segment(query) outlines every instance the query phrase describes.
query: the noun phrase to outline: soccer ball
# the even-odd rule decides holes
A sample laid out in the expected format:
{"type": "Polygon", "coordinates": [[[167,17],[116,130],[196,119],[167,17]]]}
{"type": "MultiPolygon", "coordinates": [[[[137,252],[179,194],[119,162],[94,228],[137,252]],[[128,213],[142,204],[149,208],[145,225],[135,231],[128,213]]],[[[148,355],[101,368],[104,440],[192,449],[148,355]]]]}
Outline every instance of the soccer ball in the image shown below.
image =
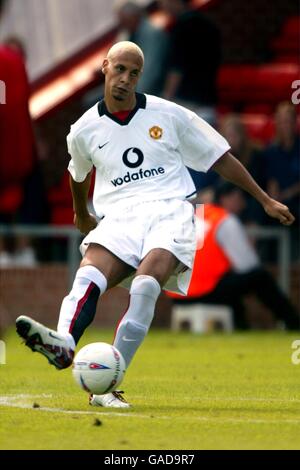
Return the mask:
{"type": "Polygon", "coordinates": [[[82,389],[91,394],[104,394],[115,390],[121,382],[124,376],[125,370],[125,362],[123,357],[119,351],[113,346],[109,344],[101,342],[87,344],[77,353],[74,359],[72,372],[76,382],[77,382],[82,389]]]}

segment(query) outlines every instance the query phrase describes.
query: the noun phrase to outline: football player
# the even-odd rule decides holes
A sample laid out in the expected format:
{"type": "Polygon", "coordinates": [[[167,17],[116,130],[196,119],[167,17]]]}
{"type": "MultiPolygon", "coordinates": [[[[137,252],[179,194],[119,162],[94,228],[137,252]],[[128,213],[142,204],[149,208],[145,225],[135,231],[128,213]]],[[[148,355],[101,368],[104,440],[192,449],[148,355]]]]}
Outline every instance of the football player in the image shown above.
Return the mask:
{"type": "MultiPolygon", "coordinates": [[[[156,302],[162,288],[185,294],[188,289],[196,246],[193,205],[189,201],[197,191],[186,167],[205,172],[211,167],[222,176],[248,192],[260,202],[267,213],[285,225],[290,225],[295,219],[286,206],[270,198],[256,183],[245,168],[231,153],[227,141],[208,124],[191,111],[164,99],[134,92],[143,70],[144,59],[142,50],[132,42],[123,41],[116,44],[110,49],[102,65],[102,71],[105,77],[105,98],[90,109],[73,125],[67,139],[71,159],[68,167],[74,206],[74,221],[77,228],[86,235],[81,246],[83,258],[76,275],[72,289],[62,302],[57,331],[51,330],[28,317],[22,316],[17,319],[17,331],[25,340],[28,347],[46,356],[59,370],[71,365],[76,345],[87,327],[93,320],[98,299],[107,290],[130,279],[130,294],[128,308],[118,325],[113,344],[123,355],[127,368],[146,335],[152,322],[156,302]],[[93,199],[97,219],[87,211],[87,202],[91,171],[96,168],[96,178],[93,199]]],[[[117,391],[103,395],[94,395],[89,398],[92,405],[108,407],[128,407],[129,405],[117,391]]]]}

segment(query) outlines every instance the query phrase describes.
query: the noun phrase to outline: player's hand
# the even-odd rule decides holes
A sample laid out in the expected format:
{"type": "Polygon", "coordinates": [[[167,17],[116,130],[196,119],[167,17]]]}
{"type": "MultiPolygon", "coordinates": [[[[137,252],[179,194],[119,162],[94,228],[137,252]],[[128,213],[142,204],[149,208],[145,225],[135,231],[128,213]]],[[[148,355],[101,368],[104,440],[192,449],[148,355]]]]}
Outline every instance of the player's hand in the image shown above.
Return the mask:
{"type": "Polygon", "coordinates": [[[264,209],[265,211],[270,217],[275,218],[279,220],[281,224],[289,226],[290,225],[294,222],[295,218],[291,213],[289,210],[289,208],[285,205],[279,202],[274,199],[270,198],[268,202],[264,205],[264,209]]]}
{"type": "Polygon", "coordinates": [[[74,224],[79,231],[83,234],[86,235],[98,225],[98,223],[94,215],[93,215],[89,213],[87,215],[83,216],[79,216],[75,214],[74,215],[74,224]]]}

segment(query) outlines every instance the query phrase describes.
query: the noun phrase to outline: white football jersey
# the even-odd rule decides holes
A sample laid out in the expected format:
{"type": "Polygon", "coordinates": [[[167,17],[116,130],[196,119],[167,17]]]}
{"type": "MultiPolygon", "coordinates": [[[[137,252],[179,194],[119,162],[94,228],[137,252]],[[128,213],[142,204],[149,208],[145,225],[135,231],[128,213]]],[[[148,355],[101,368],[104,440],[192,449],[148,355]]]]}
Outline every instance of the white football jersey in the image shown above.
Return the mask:
{"type": "Polygon", "coordinates": [[[136,93],[137,103],[125,121],[121,121],[107,110],[105,102],[101,101],[90,109],[73,125],[67,139],[69,153],[71,158],[68,168],[75,182],[82,182],[94,166],[96,170],[96,176],[93,201],[96,214],[100,217],[113,210],[119,210],[124,206],[134,205],[136,202],[175,198],[184,200],[190,198],[196,192],[194,184],[186,166],[198,171],[206,172],[230,147],[226,140],[209,125],[194,113],[176,104],[154,96],[136,93]]]}

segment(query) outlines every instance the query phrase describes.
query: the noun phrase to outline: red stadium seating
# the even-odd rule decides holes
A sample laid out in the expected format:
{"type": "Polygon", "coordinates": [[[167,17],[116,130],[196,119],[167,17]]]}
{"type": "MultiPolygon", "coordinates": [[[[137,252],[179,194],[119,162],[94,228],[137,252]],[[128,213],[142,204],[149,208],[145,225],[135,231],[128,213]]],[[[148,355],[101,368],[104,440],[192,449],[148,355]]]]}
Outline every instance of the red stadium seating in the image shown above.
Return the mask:
{"type": "Polygon", "coordinates": [[[267,144],[273,139],[275,131],[274,127],[274,123],[272,118],[264,114],[242,114],[241,119],[246,128],[247,134],[251,139],[258,142],[262,144],[267,144]]]}
{"type": "Polygon", "coordinates": [[[65,172],[59,185],[52,188],[48,193],[48,199],[49,205],[51,209],[50,221],[52,224],[63,225],[73,224],[73,219],[72,198],[70,189],[69,184],[69,177],[67,172],[65,172]]]}
{"type": "Polygon", "coordinates": [[[243,109],[243,113],[248,114],[258,114],[271,115],[273,112],[273,107],[271,104],[265,103],[251,103],[246,105],[245,105],[243,109]]]}
{"type": "Polygon", "coordinates": [[[277,63],[257,66],[253,65],[226,65],[221,68],[218,79],[219,94],[220,100],[223,104],[243,104],[269,103],[274,105],[281,101],[290,99],[292,92],[291,85],[293,81],[299,79],[300,73],[300,66],[294,63],[288,64],[280,64],[277,63]]]}
{"type": "MultiPolygon", "coordinates": [[[[266,145],[274,139],[275,135],[275,125],[273,117],[270,115],[263,114],[243,113],[240,116],[242,121],[245,126],[247,134],[251,139],[262,145],[266,145]]],[[[300,115],[298,118],[298,128],[300,132],[300,115]]]]}
{"type": "Polygon", "coordinates": [[[300,20],[299,16],[294,16],[287,19],[283,26],[282,30],[281,35],[273,40],[272,44],[272,48],[275,54],[275,58],[276,62],[280,61],[285,62],[288,60],[295,63],[299,62],[300,50],[300,44],[299,40],[300,34],[300,20]]]}
{"type": "MultiPolygon", "coordinates": [[[[48,191],[48,200],[50,208],[50,223],[57,225],[66,225],[73,224],[73,220],[74,214],[73,209],[72,198],[69,183],[69,174],[66,170],[59,184],[48,191]]],[[[92,195],[94,186],[94,173],[93,175],[90,190],[90,196],[92,195]]]]}
{"type": "Polygon", "coordinates": [[[277,103],[284,100],[290,100],[292,92],[291,84],[300,78],[300,66],[299,62],[300,52],[300,16],[291,16],[283,23],[280,35],[274,39],[271,45],[274,52],[274,62],[268,64],[258,65],[249,64],[235,65],[225,65],[221,68],[218,79],[219,95],[220,101],[223,107],[227,105],[236,109],[247,109],[251,106],[254,107],[254,112],[268,112],[273,111],[277,103]],[[267,111],[263,110],[266,105],[267,111]]]}
{"type": "Polygon", "coordinates": [[[288,18],[283,27],[283,32],[284,36],[291,38],[296,42],[299,41],[300,23],[300,17],[298,16],[294,16],[288,18]]]}

